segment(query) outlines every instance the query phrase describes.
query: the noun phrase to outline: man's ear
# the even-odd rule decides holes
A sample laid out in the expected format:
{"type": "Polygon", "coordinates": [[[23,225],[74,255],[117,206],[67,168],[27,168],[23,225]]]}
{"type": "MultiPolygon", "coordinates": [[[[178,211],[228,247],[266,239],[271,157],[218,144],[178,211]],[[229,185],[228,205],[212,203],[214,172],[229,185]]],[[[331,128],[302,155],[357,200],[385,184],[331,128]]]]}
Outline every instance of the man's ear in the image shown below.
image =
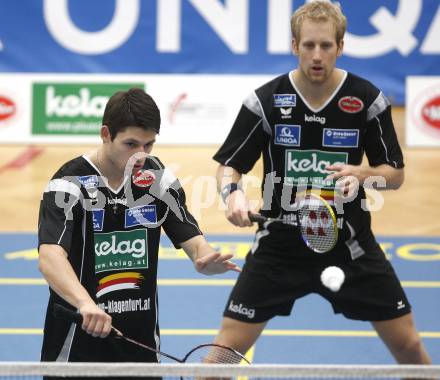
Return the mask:
{"type": "Polygon", "coordinates": [[[297,56],[298,54],[298,46],[297,42],[295,38],[292,38],[291,45],[292,53],[297,56]]]}
{"type": "Polygon", "coordinates": [[[108,126],[104,125],[101,127],[100,134],[101,138],[103,142],[103,143],[110,142],[111,140],[111,134],[109,129],[108,126]]]}
{"type": "Polygon", "coordinates": [[[342,55],[344,46],[344,40],[342,39],[339,41],[337,53],[337,57],[340,57],[342,55]]]}

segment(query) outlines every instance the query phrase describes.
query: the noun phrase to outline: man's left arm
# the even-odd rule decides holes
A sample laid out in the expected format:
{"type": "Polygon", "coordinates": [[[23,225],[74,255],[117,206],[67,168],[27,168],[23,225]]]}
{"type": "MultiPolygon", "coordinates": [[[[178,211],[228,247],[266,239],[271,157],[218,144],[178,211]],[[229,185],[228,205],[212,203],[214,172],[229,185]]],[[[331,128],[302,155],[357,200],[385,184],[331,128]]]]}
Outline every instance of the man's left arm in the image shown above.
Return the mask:
{"type": "Polygon", "coordinates": [[[395,168],[387,164],[382,164],[374,167],[363,165],[351,165],[335,164],[327,167],[326,169],[333,172],[326,178],[335,180],[337,188],[346,196],[351,195],[358,190],[359,186],[364,186],[367,181],[370,187],[378,182],[370,180],[381,178],[382,180],[378,186],[374,186],[372,187],[378,190],[394,190],[399,188],[402,184],[404,180],[404,168],[395,168]]]}
{"type": "Polygon", "coordinates": [[[241,272],[241,268],[231,261],[229,260],[234,256],[231,254],[222,254],[214,250],[202,235],[197,235],[179,244],[192,261],[197,271],[203,274],[207,275],[220,274],[229,271],[241,272]]]}

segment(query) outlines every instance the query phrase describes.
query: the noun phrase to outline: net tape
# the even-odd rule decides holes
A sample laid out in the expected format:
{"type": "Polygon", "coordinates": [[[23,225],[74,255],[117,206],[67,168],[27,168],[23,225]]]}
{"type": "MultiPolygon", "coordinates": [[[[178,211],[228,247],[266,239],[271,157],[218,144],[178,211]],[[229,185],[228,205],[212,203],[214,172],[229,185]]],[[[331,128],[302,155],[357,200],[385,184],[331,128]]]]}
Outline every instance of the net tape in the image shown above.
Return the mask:
{"type": "Polygon", "coordinates": [[[0,367],[0,376],[68,376],[100,377],[131,376],[149,376],[177,377],[181,376],[190,377],[212,377],[221,378],[230,377],[267,378],[401,378],[440,379],[440,365],[309,365],[254,364],[248,366],[238,365],[212,364],[168,364],[146,363],[70,363],[48,362],[43,363],[37,362],[1,362],[0,367]]]}

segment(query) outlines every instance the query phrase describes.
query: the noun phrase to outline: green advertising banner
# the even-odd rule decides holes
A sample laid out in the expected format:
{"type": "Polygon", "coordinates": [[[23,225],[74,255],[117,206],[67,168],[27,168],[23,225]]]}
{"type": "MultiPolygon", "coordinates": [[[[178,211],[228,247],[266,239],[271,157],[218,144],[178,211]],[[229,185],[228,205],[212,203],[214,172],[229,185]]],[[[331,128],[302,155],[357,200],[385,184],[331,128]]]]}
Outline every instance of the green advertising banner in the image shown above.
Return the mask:
{"type": "Polygon", "coordinates": [[[34,83],[32,90],[32,135],[98,135],[102,124],[102,117],[107,101],[115,92],[128,89],[134,87],[138,87],[144,89],[144,83],[34,83]]]}

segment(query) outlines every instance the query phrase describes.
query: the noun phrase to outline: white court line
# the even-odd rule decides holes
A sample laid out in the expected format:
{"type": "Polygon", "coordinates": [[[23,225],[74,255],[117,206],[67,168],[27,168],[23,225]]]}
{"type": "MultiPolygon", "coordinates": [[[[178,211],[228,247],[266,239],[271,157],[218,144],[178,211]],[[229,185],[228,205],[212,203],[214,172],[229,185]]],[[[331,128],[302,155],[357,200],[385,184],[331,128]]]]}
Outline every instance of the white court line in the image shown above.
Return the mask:
{"type": "MultiPolygon", "coordinates": [[[[158,285],[163,286],[233,286],[237,280],[233,279],[171,279],[158,279],[158,285]]],[[[0,278],[0,285],[47,285],[47,282],[42,278],[0,278]]],[[[440,281],[401,281],[402,286],[406,288],[440,288],[440,281]]]]}
{"type": "MultiPolygon", "coordinates": [[[[293,336],[300,337],[349,337],[372,338],[377,338],[377,333],[372,330],[282,330],[268,329],[263,331],[262,336],[283,337],[293,336]]],[[[217,335],[218,331],[217,329],[161,329],[161,335],[174,336],[213,336],[217,335]]],[[[0,335],[43,335],[43,329],[31,328],[0,328],[0,335]]],[[[440,331],[421,331],[419,333],[422,338],[429,338],[440,339],[440,331]]]]}

